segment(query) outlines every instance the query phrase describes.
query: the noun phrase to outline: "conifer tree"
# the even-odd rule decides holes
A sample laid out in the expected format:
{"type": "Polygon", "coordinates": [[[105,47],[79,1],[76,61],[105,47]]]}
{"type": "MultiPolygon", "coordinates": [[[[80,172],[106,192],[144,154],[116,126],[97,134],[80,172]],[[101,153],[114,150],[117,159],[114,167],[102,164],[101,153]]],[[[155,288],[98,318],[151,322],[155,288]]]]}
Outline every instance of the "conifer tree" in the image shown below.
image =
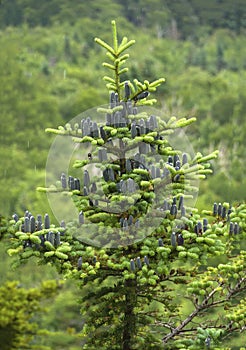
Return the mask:
{"type": "MultiPolygon", "coordinates": [[[[164,81],[162,77],[152,82],[124,79],[128,70],[125,64],[130,55],[126,52],[135,42],[124,37],[119,44],[115,21],[112,21],[113,46],[98,38],[94,39],[106,52],[109,61],[102,64],[111,73],[104,77],[109,94],[109,104],[84,113],[79,123],[70,124],[46,131],[56,134],[59,139],[68,136],[78,145],[82,145],[81,156],[73,164],[74,169],[79,169],[81,176],[74,176],[64,171],[53,185],[38,189],[52,196],[63,196],[72,202],[78,213],[76,219],[56,225],[51,223],[48,214],[34,216],[27,210],[22,218],[15,214],[10,224],[11,246],[8,252],[21,263],[32,256],[37,256],[40,262],[53,264],[64,277],[75,279],[81,289],[80,307],[84,324],[82,331],[83,349],[112,349],[116,350],[151,349],[189,349],[225,347],[233,336],[240,336],[245,332],[246,300],[246,273],[245,230],[246,204],[232,206],[228,203],[214,203],[211,210],[204,210],[201,214],[194,206],[199,182],[212,172],[210,161],[217,157],[217,150],[205,156],[200,153],[190,154],[182,149],[183,135],[176,132],[195,122],[195,118],[180,118],[166,116],[160,111],[150,106],[156,101],[150,97],[164,81]]],[[[59,149],[58,160],[65,155],[64,149],[59,149]]],[[[62,207],[57,199],[58,210],[62,207]]]]}
{"type": "Polygon", "coordinates": [[[17,281],[9,281],[0,286],[0,305],[1,309],[0,322],[0,331],[1,349],[4,350],[24,349],[37,350],[51,350],[50,347],[37,344],[37,339],[52,334],[47,330],[41,328],[37,321],[45,311],[43,301],[48,298],[55,297],[60,286],[56,281],[44,281],[41,286],[28,289],[23,288],[17,281]]]}

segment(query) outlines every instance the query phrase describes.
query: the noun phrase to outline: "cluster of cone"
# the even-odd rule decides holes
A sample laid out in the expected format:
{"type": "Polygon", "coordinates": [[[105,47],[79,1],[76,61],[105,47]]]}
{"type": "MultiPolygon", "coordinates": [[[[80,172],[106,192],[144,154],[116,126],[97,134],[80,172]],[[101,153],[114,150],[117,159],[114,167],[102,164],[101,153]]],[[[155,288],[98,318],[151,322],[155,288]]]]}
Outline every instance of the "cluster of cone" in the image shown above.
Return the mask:
{"type": "MultiPolygon", "coordinates": [[[[58,247],[61,243],[61,237],[64,233],[59,231],[53,232],[50,223],[50,218],[48,214],[45,214],[43,218],[39,213],[36,218],[27,209],[24,214],[24,222],[21,224],[20,229],[23,233],[33,233],[44,230],[51,230],[46,233],[38,235],[41,242],[38,245],[35,241],[35,239],[32,239],[32,236],[29,236],[30,238],[26,240],[23,240],[23,247],[25,248],[30,247],[34,247],[38,249],[42,247],[45,248],[44,242],[49,241],[54,247],[58,247]]],[[[12,217],[16,223],[20,220],[17,214],[14,214],[12,217]]],[[[60,224],[61,228],[65,228],[65,224],[64,221],[60,224]]]]}

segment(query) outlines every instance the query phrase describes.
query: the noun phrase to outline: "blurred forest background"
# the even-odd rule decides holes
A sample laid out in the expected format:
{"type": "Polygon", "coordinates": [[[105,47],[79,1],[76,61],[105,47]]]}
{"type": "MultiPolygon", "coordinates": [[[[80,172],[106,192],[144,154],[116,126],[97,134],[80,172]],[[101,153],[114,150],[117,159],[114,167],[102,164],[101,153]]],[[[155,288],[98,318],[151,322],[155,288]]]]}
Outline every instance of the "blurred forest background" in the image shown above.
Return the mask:
{"type": "MultiPolygon", "coordinates": [[[[2,0],[0,7],[0,150],[0,186],[1,190],[0,215],[9,218],[14,212],[22,213],[28,208],[34,214],[47,212],[52,216],[45,195],[36,192],[36,187],[44,185],[46,159],[53,137],[45,134],[44,128],[62,125],[86,109],[107,103],[108,97],[102,78],[106,72],[101,64],[105,58],[105,53],[93,40],[97,36],[107,41],[111,36],[111,20],[116,19],[120,35],[137,40],[134,48],[130,50],[130,71],[123,77],[153,80],[163,76],[167,81],[153,97],[158,99],[157,107],[164,109],[168,115],[197,117],[195,125],[187,129],[187,135],[195,150],[204,153],[219,148],[219,159],[213,163],[214,174],[201,185],[197,204],[199,208],[210,207],[213,202],[240,202],[246,198],[246,162],[245,155],[246,121],[246,2],[242,0],[173,0],[93,0],[89,2],[82,0],[2,0]]],[[[47,314],[41,317],[38,322],[55,333],[42,342],[53,349],[78,349],[80,342],[75,333],[81,329],[81,322],[76,306],[79,296],[74,286],[66,284],[47,314]]],[[[26,288],[36,285],[45,278],[60,278],[51,268],[34,268],[29,264],[13,273],[10,268],[10,262],[5,253],[5,247],[2,243],[0,275],[1,284],[8,280],[18,279],[26,288]]]]}

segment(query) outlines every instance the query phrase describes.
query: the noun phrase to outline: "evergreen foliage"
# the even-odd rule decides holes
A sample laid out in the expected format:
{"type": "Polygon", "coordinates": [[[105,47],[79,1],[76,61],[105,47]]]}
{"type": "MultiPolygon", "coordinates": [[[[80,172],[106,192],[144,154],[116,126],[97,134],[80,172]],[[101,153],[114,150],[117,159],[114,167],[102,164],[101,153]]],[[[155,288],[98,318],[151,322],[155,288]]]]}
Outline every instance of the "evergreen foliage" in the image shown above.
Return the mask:
{"type": "Polygon", "coordinates": [[[64,0],[45,0],[39,3],[34,0],[2,0],[1,4],[0,21],[0,27],[4,28],[8,26],[19,26],[25,23],[30,27],[41,26],[47,27],[55,23],[66,23],[73,24],[76,17],[88,17],[96,21],[100,18],[104,21],[108,21],[110,18],[123,17],[137,27],[143,28],[147,27],[150,30],[157,33],[158,37],[169,35],[174,38],[191,39],[199,40],[200,28],[215,30],[218,28],[223,28],[231,30],[238,34],[245,31],[246,7],[244,0],[207,0],[206,6],[202,0],[155,0],[150,3],[142,0],[138,0],[133,2],[129,0],[101,1],[93,1],[89,7],[86,1],[70,0],[69,4],[64,0]]]}
{"type": "Polygon", "coordinates": [[[246,267],[245,263],[246,205],[231,206],[227,203],[214,203],[211,210],[200,212],[191,206],[189,201],[196,192],[196,182],[211,173],[211,160],[217,157],[217,150],[204,156],[200,152],[193,156],[171,146],[169,135],[195,122],[195,118],[165,118],[147,105],[154,103],[148,96],[165,80],[160,78],[152,82],[135,78],[123,80],[122,76],[127,73],[127,67],[122,67],[129,56],[125,51],[135,42],[124,37],[119,45],[115,21],[112,21],[113,46],[100,39],[95,41],[107,51],[107,58],[111,61],[103,64],[113,74],[104,77],[110,94],[109,104],[97,111],[106,117],[105,123],[99,123],[88,117],[77,124],[54,129],[48,128],[48,132],[71,137],[75,143],[83,143],[90,148],[90,154],[74,163],[74,167],[83,170],[83,180],[63,172],[57,184],[49,188],[40,188],[40,191],[64,193],[71,196],[78,210],[78,219],[74,222],[52,226],[48,215],[34,217],[28,210],[22,218],[15,214],[10,224],[11,246],[8,252],[21,263],[36,255],[43,264],[51,263],[67,278],[76,279],[81,289],[80,307],[85,323],[82,330],[83,349],[145,349],[214,348],[218,346],[227,348],[231,338],[245,333],[245,315],[246,267]],[[95,163],[99,166],[100,176],[89,174],[87,166],[95,163]],[[136,150],[130,158],[127,152],[136,150]],[[98,188],[104,189],[100,194],[98,188]]]}
{"type": "MultiPolygon", "coordinates": [[[[93,41],[95,29],[100,33],[105,33],[105,40],[109,40],[110,33],[107,29],[108,18],[116,18],[128,36],[134,33],[138,38],[129,66],[129,71],[122,75],[122,80],[132,80],[137,76],[140,81],[157,79],[160,71],[165,73],[166,83],[161,85],[155,95],[158,106],[166,109],[171,114],[196,116],[198,121],[189,128],[193,146],[204,153],[209,153],[212,148],[220,151],[219,163],[213,163],[215,174],[200,186],[200,202],[208,203],[211,195],[218,201],[227,201],[244,200],[246,193],[245,179],[244,143],[246,131],[244,122],[245,106],[245,37],[243,29],[239,35],[224,25],[225,20],[218,21],[219,27],[206,26],[206,16],[202,16],[205,27],[198,20],[197,27],[191,24],[192,18],[187,11],[181,11],[177,16],[163,7],[161,1],[152,3],[140,28],[127,20],[118,2],[94,2],[89,4],[77,0],[63,5],[55,0],[42,2],[18,1],[1,1],[0,16],[4,22],[11,19],[10,13],[15,13],[23,19],[16,28],[10,20],[9,25],[3,25],[0,35],[0,45],[1,89],[0,100],[1,106],[0,121],[2,126],[0,131],[1,145],[1,175],[0,179],[1,195],[0,212],[4,215],[10,215],[14,210],[23,211],[31,205],[37,208],[47,207],[32,190],[34,183],[44,184],[44,173],[45,161],[52,138],[44,134],[42,129],[60,124],[86,109],[105,102],[107,94],[102,81],[96,78],[103,73],[99,63],[102,59],[102,53],[93,41]],[[169,25],[175,16],[177,24],[182,21],[177,18],[183,15],[187,16],[184,23],[191,27],[197,38],[189,34],[185,36],[185,40],[176,40],[171,33],[169,25]],[[60,12],[53,20],[42,26],[40,20],[42,16],[48,17],[56,11],[60,12]],[[29,14],[33,23],[32,27],[28,19],[29,14]]],[[[134,2],[134,14],[139,17],[142,8],[150,6],[145,2],[140,2],[141,6],[134,2]]],[[[228,6],[235,6],[235,10],[244,13],[242,1],[229,2],[228,6]]],[[[133,8],[128,14],[133,15],[133,8]]]]}
{"type": "Polygon", "coordinates": [[[0,286],[0,305],[1,309],[0,322],[0,329],[1,349],[5,350],[24,349],[48,350],[52,348],[37,344],[37,339],[49,335],[49,331],[46,329],[40,329],[37,319],[45,312],[43,300],[54,298],[61,286],[55,281],[46,281],[42,283],[40,287],[28,289],[23,288],[17,281],[10,281],[0,286]]]}

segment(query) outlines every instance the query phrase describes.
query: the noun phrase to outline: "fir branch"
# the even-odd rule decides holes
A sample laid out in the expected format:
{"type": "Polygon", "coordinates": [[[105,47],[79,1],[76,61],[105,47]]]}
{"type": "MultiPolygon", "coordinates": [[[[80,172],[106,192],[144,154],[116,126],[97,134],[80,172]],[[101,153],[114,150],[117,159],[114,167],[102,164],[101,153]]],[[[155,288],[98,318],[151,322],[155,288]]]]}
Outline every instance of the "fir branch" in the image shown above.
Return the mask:
{"type": "Polygon", "coordinates": [[[113,55],[113,57],[116,57],[116,54],[114,50],[111,46],[101,39],[96,37],[95,39],[94,39],[96,43],[97,43],[101,46],[103,47],[113,55]]]}
{"type": "Polygon", "coordinates": [[[113,20],[111,23],[112,27],[113,39],[113,44],[115,53],[119,52],[118,51],[118,42],[117,33],[116,22],[113,20]]]}
{"type": "Polygon", "coordinates": [[[129,42],[121,46],[118,50],[118,54],[120,54],[124,51],[130,47],[135,44],[135,40],[130,40],[129,42]]]}
{"type": "MultiPolygon", "coordinates": [[[[210,308],[212,304],[208,304],[209,300],[214,296],[217,291],[217,287],[210,292],[202,302],[201,304],[197,304],[195,310],[180,323],[180,325],[175,328],[168,334],[165,337],[164,336],[162,340],[164,344],[168,343],[168,341],[181,333],[186,326],[188,324],[203,310],[210,308]]],[[[223,285],[223,282],[222,282],[218,285],[221,286],[223,285]]]]}
{"type": "MultiPolygon", "coordinates": [[[[242,288],[242,284],[246,282],[246,277],[241,277],[238,281],[234,287],[229,292],[224,299],[220,299],[216,301],[213,300],[215,294],[224,286],[224,282],[220,277],[218,282],[217,280],[217,286],[211,290],[211,291],[204,299],[199,305],[196,299],[194,302],[195,310],[180,323],[180,325],[175,328],[168,334],[162,339],[164,344],[168,343],[169,340],[181,334],[185,331],[184,329],[186,325],[193,321],[193,319],[205,310],[210,309],[223,304],[230,300],[233,296],[241,292],[246,290],[246,284],[242,288]]],[[[232,332],[228,326],[224,326],[227,330],[232,332]]],[[[219,328],[222,329],[221,325],[219,328]]]]}

